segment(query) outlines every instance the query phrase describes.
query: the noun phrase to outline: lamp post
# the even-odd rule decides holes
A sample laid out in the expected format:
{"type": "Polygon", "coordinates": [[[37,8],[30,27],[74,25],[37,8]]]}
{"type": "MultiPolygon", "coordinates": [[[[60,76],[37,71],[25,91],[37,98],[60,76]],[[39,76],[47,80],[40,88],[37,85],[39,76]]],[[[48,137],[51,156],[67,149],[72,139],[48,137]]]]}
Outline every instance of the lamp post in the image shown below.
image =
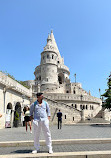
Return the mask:
{"type": "Polygon", "coordinates": [[[101,89],[99,88],[100,100],[101,98],[101,89]]]}
{"type": "Polygon", "coordinates": [[[74,75],[75,79],[75,84],[76,82],[76,72],[74,75]]]}
{"type": "Polygon", "coordinates": [[[83,95],[81,93],[80,97],[82,102],[83,95]]]}
{"type": "MultiPolygon", "coordinates": [[[[85,120],[84,110],[82,105],[81,109],[82,107],[81,116],[81,120],[85,121],[83,120],[85,120]]],[[[81,102],[82,104],[83,95],[81,93],[80,98],[81,98],[81,102]]]]}

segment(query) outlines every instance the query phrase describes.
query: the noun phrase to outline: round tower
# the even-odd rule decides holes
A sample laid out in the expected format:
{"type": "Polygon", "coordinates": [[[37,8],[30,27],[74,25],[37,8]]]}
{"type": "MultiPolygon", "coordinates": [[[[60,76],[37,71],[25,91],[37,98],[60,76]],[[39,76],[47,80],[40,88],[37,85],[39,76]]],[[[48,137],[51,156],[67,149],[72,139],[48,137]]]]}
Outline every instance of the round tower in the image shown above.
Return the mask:
{"type": "Polygon", "coordinates": [[[46,92],[56,88],[58,85],[58,80],[57,65],[58,50],[57,46],[55,42],[54,36],[52,31],[50,32],[52,33],[48,35],[46,47],[45,45],[44,50],[41,54],[41,65],[40,63],[41,67],[41,91],[44,91],[42,92],[46,91],[46,92]]]}

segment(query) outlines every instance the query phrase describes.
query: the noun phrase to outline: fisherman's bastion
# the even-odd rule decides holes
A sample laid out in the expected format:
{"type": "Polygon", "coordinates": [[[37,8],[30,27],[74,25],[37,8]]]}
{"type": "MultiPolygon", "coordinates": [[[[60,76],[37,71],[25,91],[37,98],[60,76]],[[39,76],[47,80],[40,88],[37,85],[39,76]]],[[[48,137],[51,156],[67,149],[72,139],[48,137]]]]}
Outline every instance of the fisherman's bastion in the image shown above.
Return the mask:
{"type": "Polygon", "coordinates": [[[52,30],[50,35],[49,33],[47,40],[47,43],[43,50],[41,54],[41,58],[40,65],[36,67],[34,72],[35,78],[36,79],[32,80],[25,81],[25,84],[31,88],[28,88],[25,87],[2,72],[0,72],[0,114],[1,112],[2,116],[0,119],[0,128],[4,128],[8,126],[13,127],[14,118],[14,114],[16,110],[19,114],[19,125],[23,126],[23,118],[24,120],[23,111],[25,106],[29,106],[30,108],[31,103],[36,100],[36,95],[34,95],[38,92],[43,92],[44,94],[44,98],[49,104],[51,111],[51,119],[50,124],[56,124],[57,122],[57,115],[56,115],[59,109],[62,111],[63,115],[63,124],[75,124],[80,122],[84,122],[85,120],[90,119],[96,117],[101,111],[102,113],[101,117],[105,120],[110,120],[110,116],[108,112],[102,111],[102,101],[100,98],[92,97],[90,91],[86,92],[82,87],[81,83],[77,83],[76,80],[72,84],[69,77],[70,73],[69,68],[65,65],[64,64],[64,60],[61,56],[54,37],[53,31],[52,30]]]}

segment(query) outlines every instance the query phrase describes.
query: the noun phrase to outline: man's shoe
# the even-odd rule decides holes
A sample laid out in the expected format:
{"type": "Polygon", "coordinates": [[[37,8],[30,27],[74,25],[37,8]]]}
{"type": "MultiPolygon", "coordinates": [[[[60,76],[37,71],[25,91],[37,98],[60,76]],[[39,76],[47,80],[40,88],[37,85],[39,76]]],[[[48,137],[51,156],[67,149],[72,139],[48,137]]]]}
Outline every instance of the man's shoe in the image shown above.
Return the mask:
{"type": "Polygon", "coordinates": [[[52,154],[53,152],[53,150],[51,149],[49,149],[49,154],[52,154]]]}
{"type": "Polygon", "coordinates": [[[37,152],[37,150],[33,150],[32,153],[32,154],[36,154],[37,152]]]}

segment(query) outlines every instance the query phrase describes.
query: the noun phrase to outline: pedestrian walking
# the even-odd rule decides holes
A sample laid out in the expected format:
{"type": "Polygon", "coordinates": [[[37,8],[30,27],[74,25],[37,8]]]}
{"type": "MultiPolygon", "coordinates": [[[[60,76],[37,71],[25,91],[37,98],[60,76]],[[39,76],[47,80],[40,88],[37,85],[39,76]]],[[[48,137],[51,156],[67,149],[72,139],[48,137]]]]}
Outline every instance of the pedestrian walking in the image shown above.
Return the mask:
{"type": "Polygon", "coordinates": [[[25,117],[25,121],[26,131],[27,133],[27,128],[29,124],[30,129],[30,133],[32,133],[31,124],[30,111],[29,107],[27,106],[26,105],[25,117]]]}
{"type": "Polygon", "coordinates": [[[60,112],[60,109],[58,113],[57,112],[58,122],[58,129],[61,129],[62,127],[62,112],[60,112]]]}
{"type": "Polygon", "coordinates": [[[31,119],[33,119],[34,135],[34,144],[35,150],[31,152],[34,154],[37,153],[40,148],[39,139],[41,131],[41,127],[42,129],[45,137],[47,148],[48,146],[49,153],[52,154],[53,152],[52,147],[51,134],[49,128],[50,113],[50,109],[48,104],[47,102],[43,100],[43,93],[37,93],[37,101],[36,101],[33,103],[32,104],[30,108],[30,113],[31,119]]]}

